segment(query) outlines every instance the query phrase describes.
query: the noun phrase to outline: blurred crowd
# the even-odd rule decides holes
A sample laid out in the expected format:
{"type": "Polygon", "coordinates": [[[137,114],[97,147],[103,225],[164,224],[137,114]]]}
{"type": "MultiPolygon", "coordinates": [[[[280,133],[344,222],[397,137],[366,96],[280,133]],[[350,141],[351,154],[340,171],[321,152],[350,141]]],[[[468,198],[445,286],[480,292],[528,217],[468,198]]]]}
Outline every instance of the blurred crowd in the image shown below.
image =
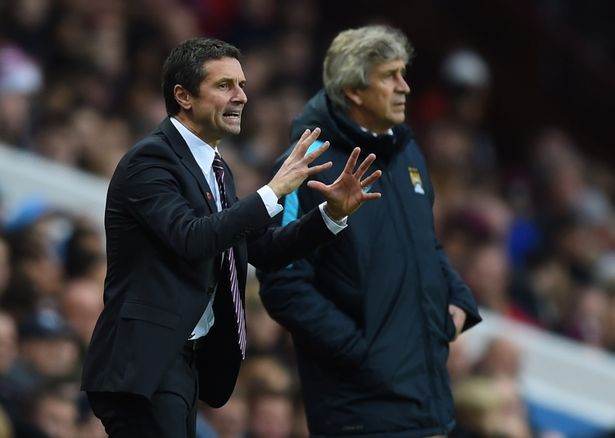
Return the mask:
{"type": "MultiPolygon", "coordinates": [[[[159,86],[160,64],[172,46],[193,35],[215,36],[236,44],[242,49],[248,99],[241,136],[223,141],[221,151],[233,170],[240,195],[252,192],[266,182],[273,160],[287,147],[289,123],[320,84],[319,48],[329,42],[319,35],[320,2],[313,0],[11,0],[0,3],[0,142],[108,179],[122,153],[166,116],[159,86]]],[[[471,48],[454,51],[442,59],[432,88],[412,91],[410,123],[426,155],[436,192],[435,214],[438,233],[452,261],[474,293],[481,306],[518,321],[615,353],[615,182],[612,165],[591,159],[563,128],[546,126],[522,148],[528,152],[523,164],[502,162],[497,140],[487,123],[491,96],[498,83],[485,60],[471,48]]],[[[41,198],[25,199],[16,211],[0,213],[0,437],[94,438],[106,435],[79,390],[80,363],[102,305],[102,286],[105,273],[104,236],[91,219],[58,210],[41,198]]],[[[286,333],[266,315],[258,297],[258,283],[251,273],[246,299],[249,349],[236,391],[227,405],[220,409],[203,408],[199,420],[199,437],[285,438],[307,436],[296,376],[292,344],[286,333]]],[[[558,436],[534,429],[519,392],[518,377],[522,359],[518,345],[496,338],[477,361],[468,362],[462,338],[451,346],[450,369],[455,391],[459,426],[454,436],[513,437],[558,436]]]]}

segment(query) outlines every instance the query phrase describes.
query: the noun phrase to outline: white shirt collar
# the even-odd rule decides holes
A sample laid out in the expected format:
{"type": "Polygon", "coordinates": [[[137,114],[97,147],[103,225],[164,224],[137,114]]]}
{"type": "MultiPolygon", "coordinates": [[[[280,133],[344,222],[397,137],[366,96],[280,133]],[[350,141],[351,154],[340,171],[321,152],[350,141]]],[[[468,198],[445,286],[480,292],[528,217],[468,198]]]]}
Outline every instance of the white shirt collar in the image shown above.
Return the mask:
{"type": "Polygon", "coordinates": [[[183,125],[180,121],[173,117],[170,117],[170,120],[187,144],[191,151],[198,149],[199,160],[203,160],[202,165],[207,168],[211,169],[216,152],[218,152],[217,148],[210,145],[201,139],[183,125]]]}

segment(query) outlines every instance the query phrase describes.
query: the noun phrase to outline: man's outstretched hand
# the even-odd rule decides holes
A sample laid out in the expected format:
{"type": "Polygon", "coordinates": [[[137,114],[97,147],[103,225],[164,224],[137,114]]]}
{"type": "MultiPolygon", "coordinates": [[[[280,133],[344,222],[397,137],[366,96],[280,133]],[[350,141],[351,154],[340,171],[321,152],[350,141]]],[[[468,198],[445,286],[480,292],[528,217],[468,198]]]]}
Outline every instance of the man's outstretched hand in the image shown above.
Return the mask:
{"type": "Polygon", "coordinates": [[[338,220],[353,213],[364,203],[368,201],[377,199],[381,197],[380,192],[365,192],[364,189],[372,184],[380,178],[382,174],[382,170],[377,170],[362,180],[362,177],[377,157],[373,154],[369,154],[353,173],[356,164],[361,150],[357,146],[350,155],[342,172],[334,182],[328,185],[318,181],[312,180],[307,183],[308,187],[321,193],[327,202],[325,208],[327,212],[333,219],[338,220]]]}
{"type": "Polygon", "coordinates": [[[321,131],[318,127],[311,131],[307,128],[289,155],[271,181],[267,184],[279,198],[287,194],[292,192],[300,186],[307,177],[313,175],[331,167],[333,163],[329,162],[311,167],[308,165],[325,152],[329,146],[329,141],[325,142],[317,149],[313,152],[306,155],[307,150],[318,137],[321,131]]]}

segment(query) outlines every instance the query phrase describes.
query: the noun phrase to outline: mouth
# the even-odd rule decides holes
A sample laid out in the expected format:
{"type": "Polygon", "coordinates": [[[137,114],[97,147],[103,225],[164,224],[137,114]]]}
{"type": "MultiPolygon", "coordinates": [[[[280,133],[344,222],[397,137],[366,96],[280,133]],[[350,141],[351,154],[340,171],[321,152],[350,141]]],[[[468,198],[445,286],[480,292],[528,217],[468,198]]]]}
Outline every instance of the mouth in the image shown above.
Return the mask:
{"type": "Polygon", "coordinates": [[[239,121],[241,118],[241,111],[227,111],[223,113],[223,118],[230,121],[239,121]]]}

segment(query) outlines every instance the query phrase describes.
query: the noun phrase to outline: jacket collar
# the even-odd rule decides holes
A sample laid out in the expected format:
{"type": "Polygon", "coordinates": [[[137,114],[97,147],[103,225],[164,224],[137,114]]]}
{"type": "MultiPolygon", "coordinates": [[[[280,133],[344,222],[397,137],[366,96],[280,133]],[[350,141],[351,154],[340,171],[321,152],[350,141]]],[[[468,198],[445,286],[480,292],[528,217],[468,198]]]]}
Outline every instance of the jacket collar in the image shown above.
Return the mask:
{"type": "Polygon", "coordinates": [[[173,125],[168,116],[163,120],[159,126],[160,131],[164,134],[167,139],[170,146],[181,159],[182,163],[197,181],[200,189],[208,206],[212,213],[217,212],[217,208],[214,201],[213,192],[209,186],[199,166],[184,139],[173,125]]]}
{"type": "Polygon", "coordinates": [[[306,128],[312,129],[317,126],[322,129],[321,139],[330,141],[333,147],[351,150],[356,146],[360,146],[364,155],[374,152],[380,160],[389,160],[396,155],[413,136],[412,130],[404,124],[397,125],[392,128],[392,134],[382,134],[376,135],[364,130],[343,111],[335,107],[322,88],[306,105],[303,111],[293,123],[291,137],[293,141],[297,141],[306,128]]]}

